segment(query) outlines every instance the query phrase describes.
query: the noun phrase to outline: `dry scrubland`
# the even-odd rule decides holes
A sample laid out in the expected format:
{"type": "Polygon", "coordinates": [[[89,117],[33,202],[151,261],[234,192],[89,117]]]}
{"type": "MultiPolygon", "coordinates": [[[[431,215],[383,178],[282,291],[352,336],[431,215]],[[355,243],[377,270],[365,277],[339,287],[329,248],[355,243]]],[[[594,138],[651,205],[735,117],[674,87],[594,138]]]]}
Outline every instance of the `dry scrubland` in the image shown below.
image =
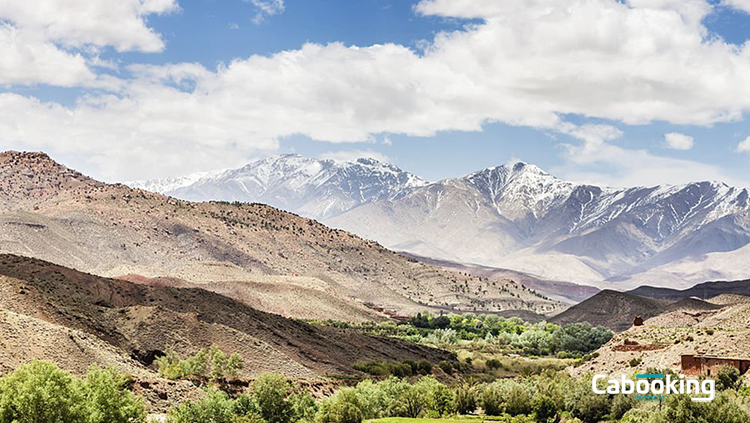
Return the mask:
{"type": "Polygon", "coordinates": [[[381,306],[403,316],[420,311],[448,309],[485,311],[526,310],[538,313],[550,313],[559,310],[561,305],[508,280],[491,280],[448,271],[407,258],[343,231],[331,229],[314,221],[259,204],[191,203],[120,185],[103,184],[58,164],[42,153],[0,152],[0,251],[35,257],[79,270],[109,277],[160,279],[161,283],[197,286],[234,296],[264,310],[292,317],[327,318],[332,310],[342,319],[356,321],[385,318],[365,305],[381,306]]]}

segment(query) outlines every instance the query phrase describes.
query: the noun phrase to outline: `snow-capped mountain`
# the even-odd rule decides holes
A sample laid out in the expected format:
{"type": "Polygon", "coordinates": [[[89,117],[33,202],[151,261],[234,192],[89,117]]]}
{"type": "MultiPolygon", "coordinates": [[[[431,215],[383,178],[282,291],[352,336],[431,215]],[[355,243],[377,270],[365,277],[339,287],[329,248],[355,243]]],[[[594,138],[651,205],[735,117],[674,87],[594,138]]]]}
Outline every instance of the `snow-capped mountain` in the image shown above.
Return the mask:
{"type": "Polygon", "coordinates": [[[625,287],[645,283],[670,286],[686,286],[693,282],[717,279],[746,278],[750,273],[750,257],[738,253],[728,256],[727,252],[737,251],[750,243],[750,225],[748,191],[713,182],[645,188],[615,189],[575,184],[558,179],[535,166],[523,162],[481,170],[464,178],[441,181],[412,190],[395,199],[368,204],[330,219],[325,223],[377,240],[390,248],[410,251],[417,254],[516,270],[554,279],[589,283],[606,286],[614,284],[625,287]],[[700,265],[713,254],[726,254],[727,267],[705,268],[700,265]]]}
{"type": "Polygon", "coordinates": [[[284,155],[256,161],[242,168],[204,176],[193,181],[152,182],[141,187],[159,187],[159,191],[181,198],[198,201],[215,200],[261,202],[318,219],[331,226],[341,228],[379,242],[387,247],[424,256],[515,270],[551,279],[626,289],[644,283],[678,288],[709,280],[747,278],[750,274],[750,201],[747,189],[736,188],[715,182],[700,182],[683,185],[613,189],[562,181],[533,165],[519,162],[485,169],[460,178],[429,183],[394,166],[369,159],[350,161],[317,160],[294,155],[284,155]]]}
{"type": "Polygon", "coordinates": [[[255,161],[241,168],[206,175],[197,178],[193,176],[171,180],[162,180],[131,184],[131,186],[158,191],[175,197],[193,201],[217,200],[226,201],[260,202],[317,219],[329,218],[362,204],[380,200],[393,199],[408,189],[424,186],[427,182],[390,164],[363,158],[354,161],[320,160],[294,155],[278,155],[255,161]]]}

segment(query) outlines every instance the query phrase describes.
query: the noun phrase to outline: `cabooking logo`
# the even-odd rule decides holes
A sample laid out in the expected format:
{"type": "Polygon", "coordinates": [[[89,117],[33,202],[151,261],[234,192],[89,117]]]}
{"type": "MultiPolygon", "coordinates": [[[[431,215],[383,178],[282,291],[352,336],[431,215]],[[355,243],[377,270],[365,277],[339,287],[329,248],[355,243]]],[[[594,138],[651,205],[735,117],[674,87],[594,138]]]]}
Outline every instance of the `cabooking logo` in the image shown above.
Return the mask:
{"type": "Polygon", "coordinates": [[[711,379],[701,381],[690,379],[686,379],[682,374],[675,378],[671,375],[657,374],[638,374],[635,381],[622,375],[621,380],[613,379],[608,379],[606,389],[599,389],[599,381],[606,379],[607,375],[595,375],[592,381],[592,389],[595,394],[629,394],[636,393],[637,400],[648,401],[663,401],[665,395],[674,394],[685,394],[692,395],[692,401],[701,402],[708,402],[713,400],[715,396],[715,381],[711,379]]]}

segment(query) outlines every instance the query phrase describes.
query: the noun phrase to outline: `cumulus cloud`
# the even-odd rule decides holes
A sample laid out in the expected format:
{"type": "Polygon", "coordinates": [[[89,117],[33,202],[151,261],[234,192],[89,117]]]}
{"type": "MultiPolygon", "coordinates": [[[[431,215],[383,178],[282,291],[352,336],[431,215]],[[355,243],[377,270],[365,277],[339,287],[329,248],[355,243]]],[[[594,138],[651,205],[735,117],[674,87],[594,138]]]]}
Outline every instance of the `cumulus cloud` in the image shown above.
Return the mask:
{"type": "Polygon", "coordinates": [[[102,0],[4,0],[0,5],[0,43],[0,84],[45,84],[62,86],[91,85],[96,77],[81,53],[89,50],[112,46],[118,51],[130,51],[157,52],[164,50],[164,43],[160,36],[147,26],[145,20],[148,15],[168,13],[178,9],[176,0],[120,0],[116,1],[102,0]]]}
{"type": "Polygon", "coordinates": [[[668,133],[664,136],[667,148],[678,150],[689,150],[693,148],[694,144],[694,138],[690,136],[684,134],[678,133],[668,133]]]}
{"type": "MultiPolygon", "coordinates": [[[[653,154],[643,149],[636,150],[628,149],[592,138],[580,145],[564,145],[563,157],[564,163],[552,169],[553,173],[565,179],[578,182],[615,187],[650,186],[661,184],[680,184],[697,181],[695,179],[718,181],[737,186],[750,187],[750,180],[741,179],[719,167],[687,160],[672,158],[653,154]]],[[[750,152],[750,141],[748,147],[750,152]]]]}
{"type": "Polygon", "coordinates": [[[747,138],[738,144],[737,149],[738,152],[750,152],[750,137],[747,137],[747,138]]]}
{"type": "Polygon", "coordinates": [[[724,5],[740,11],[744,11],[745,12],[750,13],[750,0],[725,0],[721,3],[724,5]]]}
{"type": "MultiPolygon", "coordinates": [[[[570,125],[563,116],[575,115],[640,125],[656,120],[683,124],[704,125],[740,119],[750,108],[750,44],[737,48],[708,33],[702,22],[712,7],[704,0],[469,0],[422,0],[415,9],[423,15],[481,19],[480,23],[468,25],[460,30],[441,33],[420,52],[394,43],[366,47],[310,44],[272,55],[236,59],[213,70],[192,64],[129,67],[130,76],[109,93],[89,95],[71,107],[42,103],[32,98],[5,95],[1,98],[32,114],[13,114],[0,117],[0,143],[11,139],[15,144],[105,152],[117,160],[117,152],[130,146],[129,156],[163,146],[182,144],[171,154],[214,147],[216,157],[236,157],[236,151],[271,151],[284,136],[301,135],[328,142],[370,142],[383,133],[430,137],[440,131],[479,131],[486,123],[499,122],[561,132],[583,140],[585,148],[612,151],[607,142],[622,134],[613,125],[570,125]],[[75,131],[64,126],[75,123],[75,131]]],[[[164,45],[144,33],[128,42],[104,38],[110,45],[157,49],[164,45]]],[[[106,168],[111,177],[132,179],[164,175],[135,173],[122,166],[106,168]]],[[[190,173],[188,164],[175,160],[155,169],[168,174],[190,173]]],[[[172,8],[170,0],[155,0],[135,16],[172,8]]],[[[76,30],[60,41],[74,46],[81,39],[99,45],[76,30]]],[[[283,2],[264,1],[270,11],[283,9],[283,2]]]]}

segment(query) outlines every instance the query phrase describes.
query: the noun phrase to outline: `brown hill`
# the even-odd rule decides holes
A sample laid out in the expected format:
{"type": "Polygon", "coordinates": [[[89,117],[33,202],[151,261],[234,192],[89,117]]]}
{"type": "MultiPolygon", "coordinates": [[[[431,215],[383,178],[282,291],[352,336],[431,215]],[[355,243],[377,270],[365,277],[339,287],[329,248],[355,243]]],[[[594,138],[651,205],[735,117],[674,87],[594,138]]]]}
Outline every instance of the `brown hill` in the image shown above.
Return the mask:
{"type": "Polygon", "coordinates": [[[670,300],[676,300],[684,298],[694,297],[704,299],[710,299],[717,296],[727,294],[735,295],[750,296],[750,280],[743,280],[739,281],[727,281],[707,282],[699,284],[687,289],[681,290],[660,287],[642,286],[628,292],[632,294],[652,298],[670,300]]]}
{"type": "Polygon", "coordinates": [[[150,286],[90,275],[39,260],[12,255],[0,255],[0,332],[3,336],[0,346],[0,357],[14,357],[3,361],[7,367],[32,358],[50,358],[72,371],[81,372],[91,363],[113,365],[136,375],[169,345],[182,354],[194,353],[199,349],[214,344],[228,352],[237,352],[245,358],[247,365],[244,376],[250,378],[266,372],[279,372],[296,379],[313,379],[330,374],[352,374],[352,364],[360,361],[383,360],[426,359],[433,362],[453,359],[452,355],[443,351],[389,338],[376,337],[325,327],[318,327],[254,309],[233,299],[200,289],[150,286]]]}
{"type": "Polygon", "coordinates": [[[600,289],[592,286],[582,285],[569,282],[549,280],[541,278],[525,273],[512,270],[491,267],[470,263],[462,263],[446,260],[420,256],[402,252],[402,254],[412,257],[421,262],[438,266],[449,270],[492,279],[502,279],[515,281],[525,287],[552,299],[567,304],[574,304],[585,300],[600,292],[600,289]]]}
{"type": "Polygon", "coordinates": [[[662,313],[669,306],[669,302],[637,296],[621,292],[609,290],[605,290],[551,318],[549,322],[560,324],[580,322],[587,322],[594,326],[606,327],[618,332],[622,332],[631,326],[636,316],[641,316],[644,320],[662,313]]]}
{"type": "Polygon", "coordinates": [[[353,320],[377,319],[384,317],[364,305],[374,305],[403,315],[433,309],[485,311],[522,310],[544,313],[555,312],[561,306],[509,281],[498,281],[459,274],[414,261],[343,231],[331,229],[314,221],[259,204],[191,203],[120,185],[103,184],[58,164],[42,153],[0,152],[0,252],[30,256],[102,276],[113,277],[128,275],[131,280],[161,278],[161,283],[197,286],[227,294],[261,308],[288,316],[353,320]]]}

